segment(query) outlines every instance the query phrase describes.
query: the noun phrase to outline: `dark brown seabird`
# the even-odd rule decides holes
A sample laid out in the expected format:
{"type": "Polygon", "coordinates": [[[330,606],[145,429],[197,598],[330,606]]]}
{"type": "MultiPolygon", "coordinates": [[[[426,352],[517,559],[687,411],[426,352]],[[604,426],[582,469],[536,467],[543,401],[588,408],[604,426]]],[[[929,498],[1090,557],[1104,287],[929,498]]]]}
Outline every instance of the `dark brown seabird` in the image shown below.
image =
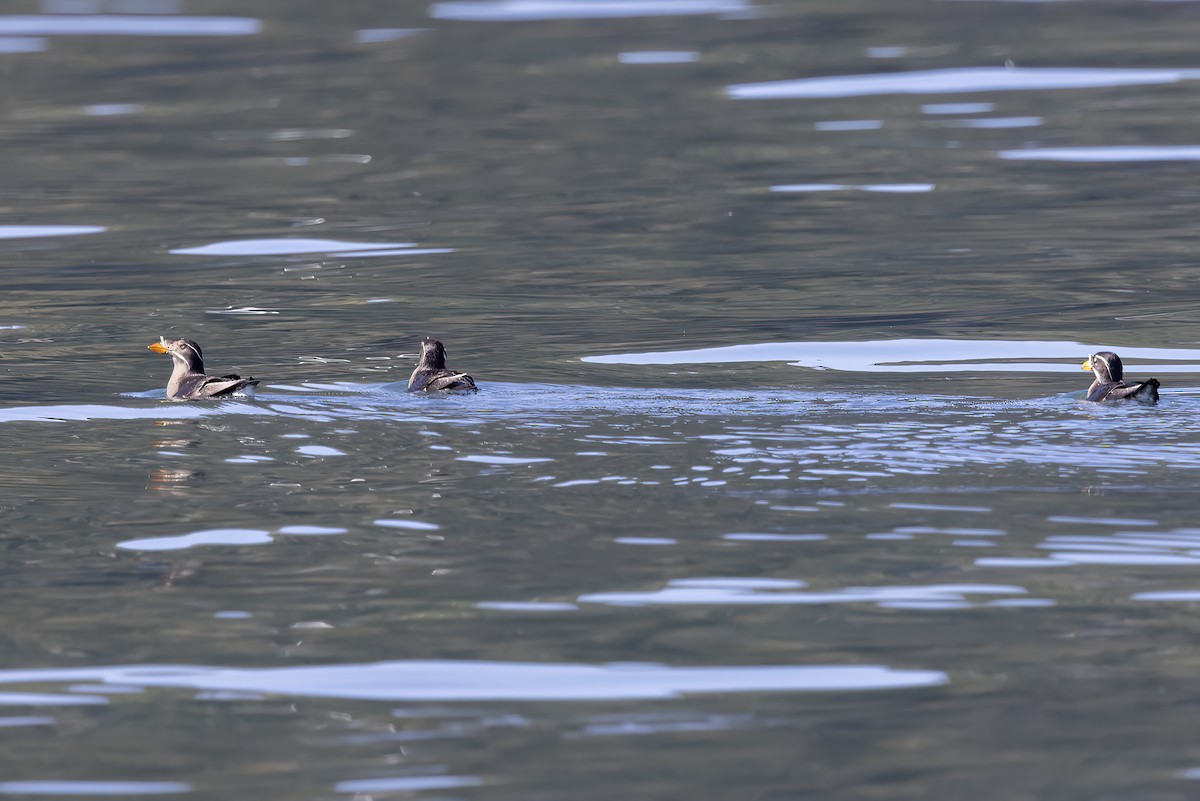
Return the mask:
{"type": "Polygon", "coordinates": [[[1155,405],[1159,399],[1158,390],[1161,382],[1154,378],[1139,382],[1123,381],[1123,367],[1120,357],[1112,352],[1103,351],[1091,355],[1082,365],[1082,369],[1094,371],[1095,379],[1088,389],[1087,400],[1097,402],[1133,401],[1146,405],[1155,405]]]}
{"type": "Polygon", "coordinates": [[[449,390],[466,391],[475,391],[477,388],[471,376],[465,373],[453,371],[446,368],[446,353],[442,342],[427,336],[422,342],[419,362],[409,379],[408,392],[425,392],[449,390]]]}
{"type": "Polygon", "coordinates": [[[202,352],[198,343],[189,339],[166,340],[160,337],[160,341],[147,346],[153,351],[172,356],[173,370],[167,386],[167,398],[174,400],[196,400],[229,396],[259,384],[258,380],[251,378],[242,378],[237,375],[211,376],[205,374],[202,352]]]}

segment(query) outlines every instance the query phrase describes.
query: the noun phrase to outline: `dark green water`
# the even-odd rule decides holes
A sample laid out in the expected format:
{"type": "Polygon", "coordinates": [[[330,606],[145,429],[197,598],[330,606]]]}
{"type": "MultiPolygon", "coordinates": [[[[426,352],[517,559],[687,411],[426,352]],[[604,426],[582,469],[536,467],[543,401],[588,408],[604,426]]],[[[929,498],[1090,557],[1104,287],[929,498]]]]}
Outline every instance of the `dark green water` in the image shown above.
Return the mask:
{"type": "Polygon", "coordinates": [[[0,393],[0,795],[490,799],[1186,799],[1194,796],[1200,531],[1195,522],[1200,433],[1198,114],[1200,7],[1193,3],[819,2],[764,5],[728,0],[383,3],[44,1],[0,14],[0,393]],[[210,369],[262,378],[257,398],[196,405],[163,400],[169,362],[145,348],[163,335],[201,341],[210,369]],[[1083,404],[1081,360],[1099,348],[1121,352],[1131,377],[1159,376],[1165,391],[1156,409],[1083,404]],[[421,337],[436,335],[483,389],[474,396],[412,397],[402,391],[421,337]]]}

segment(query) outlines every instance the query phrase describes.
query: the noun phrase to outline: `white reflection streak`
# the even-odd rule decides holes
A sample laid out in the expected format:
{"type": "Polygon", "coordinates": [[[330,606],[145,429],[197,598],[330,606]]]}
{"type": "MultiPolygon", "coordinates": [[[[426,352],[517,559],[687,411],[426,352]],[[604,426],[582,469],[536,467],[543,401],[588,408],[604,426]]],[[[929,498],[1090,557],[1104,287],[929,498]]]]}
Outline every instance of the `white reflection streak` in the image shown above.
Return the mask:
{"type": "Polygon", "coordinates": [[[482,780],[473,776],[455,776],[435,775],[433,776],[415,776],[341,781],[336,784],[335,792],[359,795],[370,793],[409,793],[430,790],[439,790],[478,786],[483,784],[482,780]]]}
{"type": "Polygon", "coordinates": [[[484,21],[510,21],[566,19],[611,18],[716,14],[741,14],[753,11],[753,7],[739,0],[462,0],[434,3],[430,10],[430,17],[441,19],[484,21]]]}
{"type": "Polygon", "coordinates": [[[183,782],[100,781],[26,780],[0,782],[0,794],[12,795],[94,796],[133,796],[191,793],[191,785],[183,782]]]}
{"type": "Polygon", "coordinates": [[[643,65],[689,63],[699,60],[699,53],[692,51],[642,51],[638,52],[623,52],[618,54],[618,61],[623,64],[643,65]]]}
{"type": "Polygon", "coordinates": [[[577,601],[583,603],[597,603],[622,606],[665,605],[810,605],[849,603],[871,603],[884,604],[922,602],[936,603],[951,602],[966,602],[966,595],[1022,595],[1028,593],[1023,587],[1008,585],[950,585],[871,587],[851,587],[825,592],[758,592],[731,587],[698,587],[678,586],[673,583],[662,590],[647,592],[611,592],[586,594],[578,597],[577,601]]]}
{"type": "Polygon", "coordinates": [[[0,225],[0,239],[69,236],[92,234],[105,232],[108,228],[101,226],[66,225],[0,225]]]}
{"type": "Polygon", "coordinates": [[[338,240],[303,238],[271,238],[222,241],[196,247],[171,249],[169,252],[174,255],[290,255],[316,253],[345,253],[377,250],[404,249],[416,247],[416,243],[387,242],[381,243],[360,243],[338,240]]]}
{"type": "Polygon", "coordinates": [[[676,698],[695,693],[862,691],[936,686],[949,683],[944,671],[896,669],[881,665],[807,665],[674,667],[657,664],[592,664],[414,660],[298,667],[246,669],[177,665],[133,665],[58,669],[0,670],[0,684],[95,681],[131,686],[265,693],[313,697],[373,700],[433,700],[456,701],[515,700],[563,701],[676,698]]]}
{"type": "Polygon", "coordinates": [[[803,192],[820,191],[859,190],[867,192],[888,193],[923,193],[932,192],[935,188],[935,184],[921,183],[900,183],[896,184],[874,184],[852,185],[830,184],[809,184],[777,185],[769,186],[771,192],[803,192]]]}
{"type": "Polygon", "coordinates": [[[264,544],[274,541],[269,532],[255,529],[213,529],[190,533],[185,535],[138,539],[119,542],[116,547],[123,550],[152,551],[181,550],[200,545],[217,545],[240,546],[264,544]]]}
{"type": "Polygon", "coordinates": [[[725,90],[731,99],[810,99],[895,94],[939,94],[1002,91],[1072,89],[1172,83],[1200,78],[1200,70],[1071,68],[1015,68],[981,67],[825,77],[732,85],[725,90]]]}
{"type": "Polygon", "coordinates": [[[794,366],[869,372],[938,372],[989,371],[1074,372],[1079,370],[1079,359],[1099,350],[1116,350],[1122,355],[1129,373],[1136,369],[1152,369],[1157,372],[1193,372],[1200,368],[1200,349],[1134,348],[1107,343],[1101,345],[1067,341],[1015,340],[894,339],[851,342],[795,342],[765,343],[685,350],[602,355],[582,357],[583,363],[661,365],[786,361],[794,366]],[[1190,364],[1156,364],[1151,367],[1137,368],[1130,366],[1130,359],[1190,361],[1190,364]],[[1040,359],[1071,360],[1069,365],[1040,359]]]}
{"type": "Polygon", "coordinates": [[[1029,148],[998,151],[998,157],[1007,160],[1035,160],[1083,163],[1185,161],[1200,161],[1200,146],[1097,146],[1093,147],[1029,148]]]}
{"type": "Polygon", "coordinates": [[[129,15],[85,15],[24,15],[0,16],[0,35],[17,36],[86,35],[161,36],[236,36],[253,35],[261,32],[262,24],[260,20],[249,17],[129,15]]]}

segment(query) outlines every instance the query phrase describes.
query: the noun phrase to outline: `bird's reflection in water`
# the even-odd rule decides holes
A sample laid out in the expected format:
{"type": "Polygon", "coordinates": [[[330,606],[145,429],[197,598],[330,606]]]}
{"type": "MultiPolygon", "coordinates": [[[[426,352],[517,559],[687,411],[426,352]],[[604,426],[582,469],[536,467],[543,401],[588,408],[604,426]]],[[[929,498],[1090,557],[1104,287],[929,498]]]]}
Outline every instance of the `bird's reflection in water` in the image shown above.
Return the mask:
{"type": "MultiPolygon", "coordinates": [[[[184,494],[188,484],[203,477],[203,472],[198,470],[175,468],[155,468],[148,473],[149,489],[180,494],[184,494]]],[[[162,452],[167,452],[196,447],[200,441],[179,438],[153,440],[153,447],[162,452]]],[[[154,424],[159,427],[180,426],[185,421],[171,420],[158,420],[154,424]]]]}
{"type": "Polygon", "coordinates": [[[203,472],[195,470],[160,468],[152,470],[149,474],[149,483],[148,488],[155,491],[186,495],[189,487],[194,481],[203,478],[203,472]]]}
{"type": "MultiPolygon", "coordinates": [[[[172,450],[197,447],[200,443],[198,440],[180,438],[159,439],[153,442],[153,446],[159,450],[170,449],[172,450]]],[[[154,423],[159,427],[178,426],[182,425],[187,421],[175,420],[159,420],[154,423]]]]}
{"type": "Polygon", "coordinates": [[[155,448],[166,449],[193,448],[200,444],[197,440],[177,439],[165,439],[163,440],[157,440],[153,443],[155,448]]]}

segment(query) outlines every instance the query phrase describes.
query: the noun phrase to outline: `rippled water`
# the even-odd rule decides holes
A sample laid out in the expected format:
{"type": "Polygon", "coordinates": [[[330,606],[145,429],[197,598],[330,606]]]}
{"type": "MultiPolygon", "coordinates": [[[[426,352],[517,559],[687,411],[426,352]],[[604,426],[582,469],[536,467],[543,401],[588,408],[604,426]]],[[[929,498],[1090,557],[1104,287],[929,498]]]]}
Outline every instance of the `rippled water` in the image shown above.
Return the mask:
{"type": "Polygon", "coordinates": [[[0,309],[0,615],[0,795],[312,798],[1190,798],[1200,756],[1191,742],[1200,545],[1194,498],[1200,454],[1200,357],[1195,234],[1196,5],[1192,3],[752,3],[741,0],[495,0],[378,4],[198,4],[188,0],[46,0],[1,14],[4,302],[0,309]],[[145,349],[162,335],[200,340],[210,369],[261,378],[256,396],[202,404],[165,400],[169,361],[145,349]],[[1089,405],[1082,359],[1101,348],[1121,353],[1129,376],[1164,382],[1157,408],[1089,405]],[[403,391],[423,335],[446,340],[451,365],[476,377],[479,394],[416,398],[403,391]]]}

